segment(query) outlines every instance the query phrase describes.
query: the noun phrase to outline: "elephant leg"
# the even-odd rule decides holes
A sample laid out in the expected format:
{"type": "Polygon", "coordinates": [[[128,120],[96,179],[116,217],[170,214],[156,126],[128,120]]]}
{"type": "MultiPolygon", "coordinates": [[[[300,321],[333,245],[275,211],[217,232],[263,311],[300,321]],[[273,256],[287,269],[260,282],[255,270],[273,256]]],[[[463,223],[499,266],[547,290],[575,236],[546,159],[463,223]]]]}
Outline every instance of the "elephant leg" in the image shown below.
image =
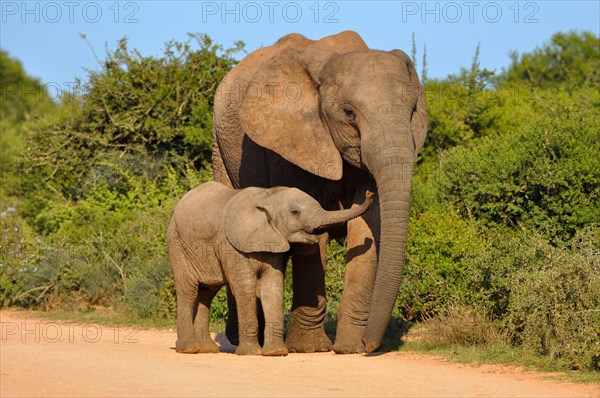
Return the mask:
{"type": "MultiPolygon", "coordinates": [[[[234,345],[239,345],[239,326],[237,312],[237,305],[235,297],[231,291],[230,287],[228,285],[227,290],[228,313],[226,325],[226,336],[230,343],[234,345]]],[[[265,321],[263,309],[260,298],[257,298],[257,313],[259,328],[259,332],[258,339],[260,344],[263,345],[264,337],[263,331],[265,326],[265,321]]]]}
{"type": "Polygon", "coordinates": [[[325,275],[324,270],[326,255],[327,234],[322,234],[320,244],[320,250],[313,254],[303,255],[292,254],[293,288],[293,295],[292,314],[287,337],[285,343],[290,352],[324,352],[332,350],[332,344],[324,329],[326,309],[325,275]]]}
{"type": "Polygon", "coordinates": [[[235,277],[228,277],[232,291],[235,296],[237,305],[238,329],[239,343],[235,352],[239,355],[260,355],[262,351],[258,341],[258,321],[256,313],[257,309],[256,302],[256,296],[257,282],[256,275],[250,271],[250,266],[246,264],[237,264],[238,268],[244,267],[247,270],[238,270],[235,277]]]}
{"type": "Polygon", "coordinates": [[[198,289],[198,283],[192,280],[188,277],[187,272],[191,266],[187,259],[182,247],[177,239],[171,239],[169,242],[169,257],[172,269],[176,293],[177,305],[177,333],[176,352],[181,353],[198,353],[200,349],[198,342],[195,336],[194,324],[194,320],[197,314],[199,304],[198,289]]]}
{"type": "Polygon", "coordinates": [[[210,305],[219,288],[200,286],[198,290],[198,304],[197,309],[193,323],[196,347],[203,353],[214,353],[219,352],[219,346],[214,342],[210,336],[209,328],[210,310],[210,305]]]}
{"type": "MultiPolygon", "coordinates": [[[[362,339],[368,319],[371,297],[377,269],[377,243],[379,239],[379,205],[376,199],[370,209],[361,216],[348,222],[348,230],[346,268],[344,282],[344,291],[339,309],[336,337],[333,348],[336,353],[346,354],[353,353],[362,353],[366,351],[362,339]]],[[[359,203],[365,190],[359,189],[353,203],[359,203]]]]}
{"type": "Polygon", "coordinates": [[[284,332],[283,283],[284,278],[283,269],[283,256],[277,255],[276,258],[277,263],[272,266],[267,265],[261,275],[258,284],[265,319],[264,340],[262,355],[267,356],[284,356],[288,354],[288,350],[283,339],[284,332]]]}
{"type": "Polygon", "coordinates": [[[194,315],[197,311],[198,305],[197,299],[188,297],[178,293],[177,296],[177,333],[176,352],[181,353],[196,353],[200,352],[200,349],[195,338],[194,327],[193,325],[194,315]]]}

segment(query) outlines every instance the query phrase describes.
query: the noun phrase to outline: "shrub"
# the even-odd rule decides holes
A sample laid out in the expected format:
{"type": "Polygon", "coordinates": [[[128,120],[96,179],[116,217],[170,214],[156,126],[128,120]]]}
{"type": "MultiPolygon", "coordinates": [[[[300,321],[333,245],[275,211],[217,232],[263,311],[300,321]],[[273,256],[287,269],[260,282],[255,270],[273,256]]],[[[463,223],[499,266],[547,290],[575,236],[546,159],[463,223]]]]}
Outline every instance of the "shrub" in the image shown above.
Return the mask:
{"type": "Polygon", "coordinates": [[[35,293],[38,289],[27,292],[31,287],[26,284],[26,274],[31,273],[37,273],[39,265],[37,253],[42,242],[39,238],[19,215],[15,207],[10,206],[0,212],[0,308],[23,303],[27,303],[27,295],[35,293]]]}
{"type": "Polygon", "coordinates": [[[453,211],[430,210],[418,216],[414,216],[410,220],[404,273],[400,288],[398,302],[400,314],[407,320],[422,320],[444,312],[456,298],[464,295],[462,282],[465,271],[463,259],[482,248],[484,243],[480,237],[477,226],[472,223],[463,220],[453,211]]]}
{"type": "Polygon", "coordinates": [[[127,279],[127,289],[124,293],[123,297],[126,307],[133,311],[137,317],[149,317],[171,319],[175,319],[176,315],[176,300],[173,280],[171,274],[171,270],[165,255],[158,261],[155,260],[143,267],[137,267],[127,279]]]}
{"type": "Polygon", "coordinates": [[[541,235],[495,231],[496,235],[489,245],[464,261],[465,273],[462,304],[479,308],[491,316],[499,330],[503,330],[510,336],[512,343],[532,350],[539,354],[549,355],[568,364],[573,369],[598,369],[598,343],[600,339],[600,294],[600,256],[600,237],[597,226],[591,225],[577,234],[571,247],[555,247],[541,235]]]}
{"type": "MultiPolygon", "coordinates": [[[[125,39],[120,41],[116,50],[108,53],[99,71],[89,71],[89,81],[77,92],[63,95],[56,111],[30,124],[30,142],[18,169],[9,171],[16,176],[11,192],[20,197],[19,214],[24,220],[23,224],[32,226],[47,248],[35,253],[36,273],[17,273],[12,266],[1,271],[0,284],[3,295],[2,305],[16,304],[48,308],[58,306],[124,305],[141,316],[169,317],[173,315],[174,293],[166,256],[165,231],[174,205],[184,192],[211,178],[210,160],[212,103],[217,84],[236,62],[231,56],[244,47],[240,42],[232,49],[224,50],[204,35],[191,35],[187,43],[168,42],[162,57],[144,57],[136,50],[130,50],[125,39]]],[[[18,246],[20,237],[7,236],[13,246],[18,246]]]]}
{"type": "Polygon", "coordinates": [[[600,285],[600,235],[597,228],[595,234],[589,229],[578,234],[572,250],[558,249],[536,239],[529,243],[530,262],[513,274],[512,287],[507,310],[506,323],[516,343],[543,355],[547,355],[565,362],[573,369],[591,369],[600,370],[600,285]]]}
{"type": "Polygon", "coordinates": [[[591,32],[570,32],[564,33],[560,32],[553,35],[549,42],[529,53],[519,55],[515,52],[511,54],[512,62],[505,74],[506,79],[515,81],[522,80],[543,87],[554,87],[565,83],[569,85],[576,86],[586,83],[591,79],[599,80],[600,60],[600,40],[597,35],[591,32]]]}
{"type": "Polygon", "coordinates": [[[458,147],[449,151],[442,161],[440,181],[443,198],[455,206],[463,217],[478,219],[489,225],[503,225],[524,230],[532,229],[551,237],[555,243],[569,242],[577,231],[590,223],[600,223],[600,159],[597,155],[600,151],[600,134],[596,126],[599,119],[590,112],[583,118],[576,114],[560,119],[536,121],[535,125],[525,126],[512,133],[493,138],[483,138],[465,147],[458,147]]]}

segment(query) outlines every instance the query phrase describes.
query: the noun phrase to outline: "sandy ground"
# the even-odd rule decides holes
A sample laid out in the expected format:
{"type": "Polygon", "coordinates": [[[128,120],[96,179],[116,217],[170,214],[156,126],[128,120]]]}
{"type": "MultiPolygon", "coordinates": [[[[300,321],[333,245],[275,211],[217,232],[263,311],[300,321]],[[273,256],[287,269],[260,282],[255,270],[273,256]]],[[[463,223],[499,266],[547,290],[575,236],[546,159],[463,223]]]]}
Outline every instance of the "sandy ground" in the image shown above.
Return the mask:
{"type": "Polygon", "coordinates": [[[543,374],[524,372],[516,368],[497,366],[474,367],[447,363],[438,358],[403,352],[373,355],[295,354],[277,358],[255,357],[238,357],[231,352],[233,347],[224,342],[221,354],[177,355],[173,349],[176,336],[174,331],[151,330],[33,319],[14,311],[2,311],[0,315],[1,328],[0,363],[0,396],[91,397],[150,396],[154,397],[191,396],[323,396],[356,397],[369,396],[386,397],[600,397],[600,385],[582,385],[545,380],[543,374]]]}

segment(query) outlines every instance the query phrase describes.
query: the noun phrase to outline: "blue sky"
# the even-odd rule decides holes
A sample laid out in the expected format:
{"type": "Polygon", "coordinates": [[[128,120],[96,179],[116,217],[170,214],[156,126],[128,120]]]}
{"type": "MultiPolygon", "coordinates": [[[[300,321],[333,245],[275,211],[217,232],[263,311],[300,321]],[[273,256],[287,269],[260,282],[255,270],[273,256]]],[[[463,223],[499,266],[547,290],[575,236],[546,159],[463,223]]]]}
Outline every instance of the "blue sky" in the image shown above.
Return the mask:
{"type": "Polygon", "coordinates": [[[370,47],[385,50],[399,48],[411,54],[411,34],[415,34],[418,51],[418,68],[420,72],[423,46],[427,46],[428,74],[430,78],[442,78],[470,65],[477,44],[481,42],[480,59],[482,67],[499,71],[509,63],[508,51],[527,52],[549,39],[556,31],[589,30],[599,34],[600,10],[598,1],[322,1],[113,1],[71,1],[67,0],[26,2],[1,0],[0,5],[0,47],[21,61],[28,73],[42,79],[45,83],[67,88],[76,76],[86,78],[85,68],[97,69],[97,62],[90,48],[79,36],[84,33],[100,57],[104,57],[107,48],[114,49],[119,38],[127,35],[131,47],[138,48],[143,55],[160,55],[165,42],[170,39],[185,40],[187,31],[206,33],[215,41],[229,48],[236,40],[244,40],[247,52],[268,45],[287,33],[298,32],[315,39],[348,29],[358,31],[370,47]]]}

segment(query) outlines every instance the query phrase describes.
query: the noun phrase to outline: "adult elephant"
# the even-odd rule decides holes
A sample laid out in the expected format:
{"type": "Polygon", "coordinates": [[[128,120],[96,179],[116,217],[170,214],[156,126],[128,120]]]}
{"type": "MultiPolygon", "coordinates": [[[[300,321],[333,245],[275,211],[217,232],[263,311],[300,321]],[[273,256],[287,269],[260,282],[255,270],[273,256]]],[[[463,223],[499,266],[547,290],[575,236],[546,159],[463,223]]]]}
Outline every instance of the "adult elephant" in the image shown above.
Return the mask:
{"type": "MultiPolygon", "coordinates": [[[[371,50],[356,32],[347,31],[315,41],[298,34],[287,35],[274,44],[251,53],[227,74],[218,88],[214,106],[213,133],[213,167],[215,180],[236,188],[252,186],[268,187],[282,185],[296,187],[310,194],[327,210],[347,208],[362,202],[365,187],[377,192],[376,201],[369,211],[347,224],[347,262],[344,293],[339,309],[337,333],[333,349],[338,353],[372,352],[379,346],[396,300],[402,273],[407,233],[411,180],[416,154],[426,138],[427,120],[424,96],[413,64],[408,56],[400,50],[385,51],[371,50]]],[[[325,250],[328,236],[323,234],[317,251],[292,250],[293,295],[292,314],[286,344],[292,352],[329,351],[332,346],[323,329],[326,303],[324,276],[325,250]]],[[[228,335],[234,332],[235,320],[228,322],[228,335]]]]}

